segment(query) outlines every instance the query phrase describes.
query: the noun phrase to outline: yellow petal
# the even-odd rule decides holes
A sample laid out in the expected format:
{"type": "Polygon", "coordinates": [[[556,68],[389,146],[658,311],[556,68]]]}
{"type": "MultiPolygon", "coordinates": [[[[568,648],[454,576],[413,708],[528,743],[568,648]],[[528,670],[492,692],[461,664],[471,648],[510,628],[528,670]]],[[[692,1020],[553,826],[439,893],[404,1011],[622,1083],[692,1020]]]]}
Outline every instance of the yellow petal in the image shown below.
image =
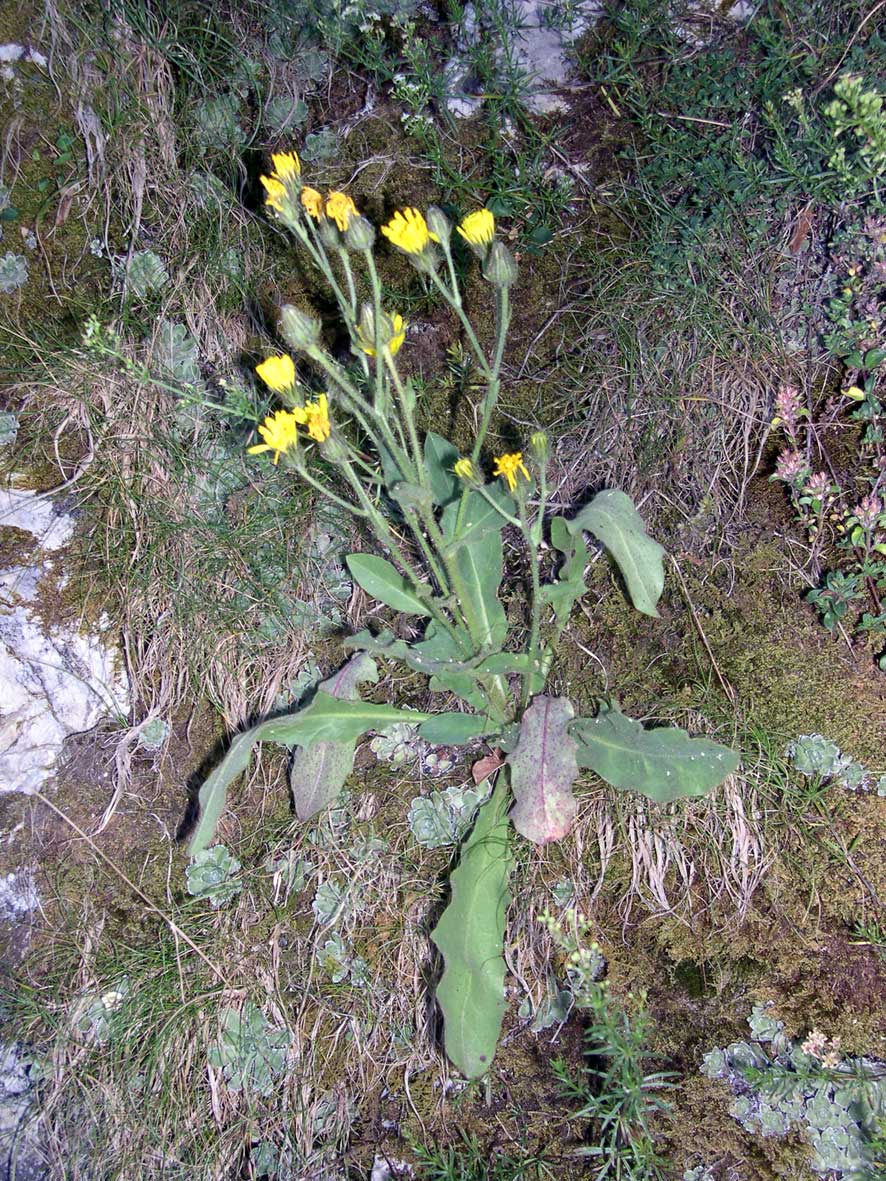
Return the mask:
{"type": "Polygon", "coordinates": [[[256,367],[256,372],[269,388],[276,392],[283,392],[292,388],[295,382],[295,371],[293,359],[287,355],[279,355],[270,357],[256,367]]]}

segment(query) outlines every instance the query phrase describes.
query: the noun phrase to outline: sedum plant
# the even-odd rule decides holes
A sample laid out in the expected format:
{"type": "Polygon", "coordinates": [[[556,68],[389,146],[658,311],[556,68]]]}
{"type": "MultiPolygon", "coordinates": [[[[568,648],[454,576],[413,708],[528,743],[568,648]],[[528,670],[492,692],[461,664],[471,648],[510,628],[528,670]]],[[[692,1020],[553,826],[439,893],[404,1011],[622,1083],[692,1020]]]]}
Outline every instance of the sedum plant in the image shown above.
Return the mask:
{"type": "Polygon", "coordinates": [[[212,1066],[222,1070],[228,1087],[235,1092],[244,1091],[254,1096],[266,1097],[271,1093],[275,1077],[281,1074],[285,1066],[291,1039],[290,1031],[272,1027],[259,1007],[247,1000],[241,1008],[227,1007],[220,1011],[218,1036],[208,1049],[208,1060],[212,1066]]]}
{"type": "Polygon", "coordinates": [[[347,557],[351,577],[373,600],[406,618],[406,627],[361,632],[344,641],[354,655],[296,712],[266,720],[236,738],[200,791],[200,816],[190,846],[194,855],[212,841],[230,782],[247,767],[256,742],[272,741],[294,749],[290,778],[297,816],[305,821],[334,801],[351,769],[357,738],[399,723],[414,725],[428,744],[457,745],[480,737],[508,752],[506,767],[461,845],[459,862],[451,877],[451,900],[431,935],[445,962],[436,996],[444,1014],[446,1053],[468,1078],[485,1074],[492,1062],[505,1009],[503,945],[515,832],[540,846],[568,835],[577,810],[572,788],[583,768],[591,769],[618,789],[638,791],[661,803],[708,792],[738,766],[735,752],[677,729],[646,729],[605,699],[592,717],[577,717],[570,701],[545,692],[552,661],[576,600],[584,593],[589,534],[603,545],[618,568],[634,607],[652,617],[664,583],[663,555],[628,496],[616,489],[603,490],[573,516],[549,515],[548,439],[538,430],[526,449],[496,455],[490,481],[485,475],[484,450],[499,391],[517,267],[486,208],[469,213],[456,228],[438,208],[399,210],[380,231],[389,244],[407,258],[456,317],[479,375],[478,428],[469,455],[435,432],[419,433],[415,388],[397,363],[407,327],[397,310],[384,306],[375,252],[376,231],[344,192],[324,194],[304,184],[297,154],[279,153],[264,184],[269,208],[294,236],[334,296],[352,347],[349,365],[326,350],[319,321],[292,305],[281,308],[280,331],[302,360],[299,372],[290,354],[270,356],[256,370],[281,403],[257,428],[261,440],[248,450],[288,468],[321,498],[349,515],[373,538],[373,550],[347,557]],[[378,659],[427,676],[428,688],[459,708],[418,711],[362,699],[361,686],[378,682],[378,659]],[[491,349],[483,348],[463,302],[452,251],[457,241],[472,251],[494,296],[497,326],[491,349]],[[504,528],[521,539],[531,581],[524,623],[512,627],[502,601],[504,528]],[[542,565],[545,533],[560,559],[555,577],[542,565]]]}
{"type": "Polygon", "coordinates": [[[818,1030],[812,1030],[802,1042],[787,1037],[782,1022],[773,1018],[763,1006],[755,1006],[748,1021],[752,1039],[712,1050],[703,1057],[701,1072],[708,1077],[725,1081],[734,1094],[729,1113],[750,1133],[765,1137],[786,1135],[800,1129],[811,1150],[810,1166],[816,1174],[856,1181],[880,1176],[875,1161],[877,1128],[886,1113],[886,1068],[883,1063],[867,1057],[855,1058],[842,1054],[839,1037],[830,1039],[818,1030]]]}
{"type": "Polygon", "coordinates": [[[242,884],[235,876],[241,867],[240,863],[224,845],[216,845],[209,849],[201,849],[186,868],[186,881],[188,893],[197,898],[209,901],[213,909],[220,909],[235,898],[242,891],[242,884]]]}

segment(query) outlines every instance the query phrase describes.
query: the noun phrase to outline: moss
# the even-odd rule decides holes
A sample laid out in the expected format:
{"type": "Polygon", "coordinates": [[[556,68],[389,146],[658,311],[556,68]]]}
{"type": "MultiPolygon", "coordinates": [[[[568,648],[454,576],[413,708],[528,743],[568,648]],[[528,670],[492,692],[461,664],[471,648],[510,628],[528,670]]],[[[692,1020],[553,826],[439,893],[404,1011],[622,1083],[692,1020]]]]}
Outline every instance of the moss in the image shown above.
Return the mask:
{"type": "Polygon", "coordinates": [[[815,1176],[810,1167],[810,1151],[801,1134],[797,1132],[785,1137],[757,1137],[749,1135],[728,1112],[733,1095],[725,1084],[703,1078],[684,1080],[680,1090],[674,1119],[666,1134],[669,1152],[678,1176],[680,1169],[716,1163],[726,1176],[733,1174],[745,1181],[774,1181],[779,1180],[814,1181],[815,1176]]]}

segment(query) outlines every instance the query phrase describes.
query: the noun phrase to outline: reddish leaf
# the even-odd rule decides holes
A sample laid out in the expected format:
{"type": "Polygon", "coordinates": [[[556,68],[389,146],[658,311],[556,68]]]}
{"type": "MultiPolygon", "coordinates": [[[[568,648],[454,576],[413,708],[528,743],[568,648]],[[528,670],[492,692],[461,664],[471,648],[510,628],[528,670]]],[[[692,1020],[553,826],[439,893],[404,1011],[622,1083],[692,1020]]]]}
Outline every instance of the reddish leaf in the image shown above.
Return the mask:
{"type": "Polygon", "coordinates": [[[491,753],[476,761],[472,767],[472,777],[476,785],[480,784],[496,770],[504,764],[503,752],[496,747],[491,753]]]}
{"type": "Polygon", "coordinates": [[[571,790],[578,773],[576,757],[577,744],[567,730],[575,712],[567,699],[537,696],[523,715],[519,740],[508,760],[515,803],[510,816],[517,831],[535,843],[542,844],[563,838],[571,828],[578,807],[571,790]]]}

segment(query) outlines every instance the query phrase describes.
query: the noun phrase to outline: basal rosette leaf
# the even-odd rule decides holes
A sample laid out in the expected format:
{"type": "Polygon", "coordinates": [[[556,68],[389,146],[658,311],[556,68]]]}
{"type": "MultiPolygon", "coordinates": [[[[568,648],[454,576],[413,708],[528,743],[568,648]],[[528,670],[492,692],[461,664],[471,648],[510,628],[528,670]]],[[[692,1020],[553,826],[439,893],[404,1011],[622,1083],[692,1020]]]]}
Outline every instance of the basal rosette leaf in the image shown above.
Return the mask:
{"type": "MultiPolygon", "coordinates": [[[[353,765],[356,740],[319,742],[309,747],[300,747],[293,756],[290,766],[290,784],[297,817],[301,820],[307,820],[332,802],[341,790],[353,765]]],[[[341,700],[357,700],[359,683],[378,681],[378,671],[374,661],[366,652],[358,652],[336,674],[320,683],[317,689],[341,700]]]]}
{"type": "Polygon", "coordinates": [[[542,844],[563,838],[571,828],[577,808],[571,787],[579,773],[576,757],[577,745],[568,728],[574,717],[574,710],[568,700],[541,695],[535,698],[523,715],[517,744],[508,759],[515,803],[509,817],[519,833],[535,843],[542,844]]]}
{"type": "Polygon", "coordinates": [[[640,722],[625,716],[615,706],[606,706],[593,718],[576,719],[570,727],[570,733],[578,741],[577,758],[579,766],[589,768],[617,789],[637,791],[662,804],[679,798],[702,796],[720,784],[739,767],[740,755],[735,751],[702,737],[692,738],[684,731],[676,727],[645,729],[640,722]]]}
{"type": "Polygon", "coordinates": [[[432,714],[402,710],[392,706],[360,701],[341,700],[319,689],[308,706],[292,714],[270,719],[236,736],[223,760],[207,778],[200,790],[198,799],[200,815],[189,846],[189,853],[192,858],[212,840],[225,803],[228,785],[248,767],[254,745],[259,742],[274,742],[288,747],[297,746],[309,747],[324,741],[352,742],[367,730],[381,729],[396,722],[404,721],[416,724],[428,720],[432,714]]]}
{"type": "Polygon", "coordinates": [[[436,993],[444,1018],[444,1047],[451,1062],[469,1079],[480,1077],[488,1071],[494,1057],[505,1009],[504,986],[506,967],[503,957],[505,918],[510,899],[508,883],[513,864],[506,810],[507,791],[505,775],[501,775],[492,797],[481,807],[476,823],[462,847],[459,865],[451,876],[451,899],[431,936],[444,958],[444,970],[436,993]]]}
{"type": "Polygon", "coordinates": [[[491,532],[478,540],[460,545],[455,554],[455,563],[461,579],[461,586],[468,602],[471,615],[477,626],[477,642],[482,650],[493,650],[502,646],[507,634],[507,617],[498,596],[502,576],[503,556],[501,532],[491,532]]]}

